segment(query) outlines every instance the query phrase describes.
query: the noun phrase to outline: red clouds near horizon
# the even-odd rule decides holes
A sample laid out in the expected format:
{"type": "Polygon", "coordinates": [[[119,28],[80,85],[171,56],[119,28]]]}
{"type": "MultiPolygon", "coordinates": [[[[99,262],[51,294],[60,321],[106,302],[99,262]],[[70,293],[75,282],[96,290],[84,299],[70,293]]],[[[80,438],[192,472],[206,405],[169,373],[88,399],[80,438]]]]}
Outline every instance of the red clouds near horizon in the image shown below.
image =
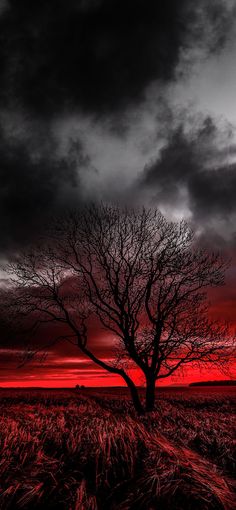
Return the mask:
{"type": "MultiPolygon", "coordinates": [[[[73,387],[78,384],[82,384],[89,387],[104,386],[124,386],[123,379],[109,373],[97,366],[91,361],[78,357],[63,356],[58,353],[49,354],[48,358],[42,364],[33,362],[25,364],[22,368],[17,368],[17,364],[14,349],[10,354],[8,350],[8,362],[1,363],[0,368],[0,387],[73,387]]],[[[180,384],[188,384],[192,382],[207,380],[219,380],[226,379],[226,376],[216,369],[210,371],[206,368],[201,369],[189,366],[184,373],[177,373],[171,377],[158,383],[159,385],[180,384]]],[[[142,387],[144,381],[138,369],[131,369],[130,374],[135,382],[142,387]]],[[[4,357],[4,350],[0,350],[0,359],[4,357]]],[[[102,357],[107,360],[109,359],[102,357]]]]}
{"type": "MultiPolygon", "coordinates": [[[[73,387],[77,384],[82,384],[86,386],[120,386],[124,385],[123,379],[108,373],[80,354],[79,348],[61,340],[56,346],[49,348],[45,360],[41,363],[36,360],[28,363],[18,369],[20,351],[15,346],[11,349],[0,349],[0,387],[73,387]]],[[[226,286],[210,291],[212,316],[216,319],[230,321],[234,330],[236,326],[235,315],[236,289],[233,281],[228,280],[226,286]]],[[[192,382],[207,380],[221,380],[228,377],[218,369],[200,368],[189,365],[184,372],[177,372],[172,377],[159,381],[159,385],[180,384],[188,384],[192,382]]],[[[90,341],[93,345],[95,353],[107,361],[112,360],[112,340],[108,337],[113,335],[92,324],[90,329],[90,341]]],[[[138,369],[131,369],[130,373],[135,382],[140,386],[144,382],[138,369]]],[[[43,333],[45,338],[37,338],[45,346],[53,335],[53,331],[49,329],[43,333]]],[[[235,376],[235,371],[231,368],[230,373],[235,376]]]]}
{"type": "MultiPolygon", "coordinates": [[[[60,341],[50,348],[50,343],[58,332],[52,324],[37,333],[36,344],[44,347],[48,354],[43,362],[35,360],[27,363],[19,368],[22,345],[17,346],[17,341],[12,347],[8,346],[0,349],[0,387],[73,387],[77,384],[82,384],[86,386],[119,386],[124,385],[124,380],[105,371],[88,359],[82,356],[78,348],[65,341],[60,341]]],[[[235,268],[232,267],[227,273],[225,286],[210,290],[209,294],[212,315],[215,319],[230,322],[234,331],[236,327],[235,310],[236,296],[235,275],[235,268]]],[[[206,367],[198,368],[189,365],[184,373],[176,372],[172,377],[159,381],[159,385],[180,384],[187,384],[191,382],[207,380],[220,380],[228,377],[218,369],[210,370],[206,367]]],[[[114,345],[112,334],[100,328],[98,322],[90,321],[89,333],[89,342],[93,347],[93,352],[100,358],[112,361],[114,355],[112,349],[114,345]]],[[[138,369],[131,369],[129,373],[138,385],[142,385],[144,381],[138,369]]],[[[230,373],[235,376],[235,372],[231,365],[230,373]]]]}

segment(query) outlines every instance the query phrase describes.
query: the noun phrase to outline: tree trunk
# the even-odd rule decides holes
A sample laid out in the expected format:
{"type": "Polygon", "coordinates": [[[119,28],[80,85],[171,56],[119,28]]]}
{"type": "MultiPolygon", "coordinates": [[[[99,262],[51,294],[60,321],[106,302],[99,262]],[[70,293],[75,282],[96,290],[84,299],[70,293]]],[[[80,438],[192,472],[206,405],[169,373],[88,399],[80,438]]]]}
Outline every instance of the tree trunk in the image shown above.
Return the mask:
{"type": "Polygon", "coordinates": [[[140,415],[144,414],[144,409],[140,400],[140,399],[137,388],[136,387],[132,380],[124,373],[122,376],[124,379],[126,383],[129,388],[133,403],[135,409],[138,414],[140,415]]]}
{"type": "Polygon", "coordinates": [[[155,403],[155,379],[152,377],[147,377],[146,380],[146,411],[149,412],[153,411],[155,403]]]}
{"type": "Polygon", "coordinates": [[[133,403],[135,409],[138,414],[140,415],[144,414],[144,409],[141,403],[139,396],[138,391],[135,385],[132,380],[126,373],[123,369],[116,368],[111,366],[107,364],[102,360],[99,359],[84,346],[80,345],[79,346],[80,350],[85,354],[93,361],[104,369],[110,372],[111,373],[116,374],[122,377],[126,383],[129,388],[133,403]]]}

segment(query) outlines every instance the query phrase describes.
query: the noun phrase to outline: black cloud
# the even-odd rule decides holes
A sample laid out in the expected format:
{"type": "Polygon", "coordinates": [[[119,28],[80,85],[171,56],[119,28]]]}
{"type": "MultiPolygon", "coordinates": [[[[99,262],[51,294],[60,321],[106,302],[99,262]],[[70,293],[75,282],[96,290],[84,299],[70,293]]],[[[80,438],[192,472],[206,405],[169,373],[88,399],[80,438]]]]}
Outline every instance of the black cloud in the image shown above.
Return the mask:
{"type": "Polygon", "coordinates": [[[17,248],[37,236],[47,217],[54,213],[59,212],[61,208],[72,204],[73,200],[80,201],[79,167],[88,165],[88,161],[82,150],[81,146],[72,144],[70,152],[66,159],[57,157],[56,144],[53,139],[37,140],[38,147],[37,152],[32,139],[20,140],[5,135],[3,129],[0,128],[0,247],[0,253],[17,248]]]}
{"type": "Polygon", "coordinates": [[[175,79],[177,67],[181,59],[193,47],[205,47],[206,51],[214,51],[223,45],[229,33],[232,16],[225,0],[199,0],[112,0],[9,0],[8,6],[0,16],[0,48],[1,98],[2,104],[21,105],[40,115],[50,116],[59,112],[77,109],[97,115],[118,112],[143,100],[147,86],[154,80],[159,80],[163,84],[175,79]]]}

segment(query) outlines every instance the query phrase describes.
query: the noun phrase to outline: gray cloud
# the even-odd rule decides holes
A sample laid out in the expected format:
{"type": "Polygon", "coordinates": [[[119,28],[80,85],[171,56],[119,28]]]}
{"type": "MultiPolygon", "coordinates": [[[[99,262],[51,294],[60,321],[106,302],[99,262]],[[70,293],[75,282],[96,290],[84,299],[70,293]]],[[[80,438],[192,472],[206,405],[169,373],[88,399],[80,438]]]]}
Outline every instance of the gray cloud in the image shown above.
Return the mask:
{"type": "MultiPolygon", "coordinates": [[[[192,61],[220,51],[231,36],[234,19],[235,3],[222,0],[177,0],[151,0],[148,4],[142,0],[55,0],[49,1],[10,0],[0,3],[0,71],[1,75],[0,94],[0,226],[1,230],[0,253],[6,253],[33,239],[51,213],[83,201],[86,191],[82,188],[91,186],[90,198],[95,198],[99,193],[96,188],[98,182],[100,187],[100,198],[108,193],[114,199],[123,200],[122,193],[132,179],[125,179],[125,164],[129,175],[144,155],[131,144],[121,159],[119,147],[108,138],[105,144],[100,137],[94,138],[99,148],[88,146],[94,142],[88,126],[86,135],[87,139],[86,156],[79,133],[66,146],[64,153],[60,152],[60,142],[52,130],[61,123],[63,136],[63,119],[76,116],[80,119],[88,119],[92,127],[106,125],[109,133],[124,141],[123,148],[127,140],[138,108],[145,108],[149,89],[154,83],[160,103],[165,96],[168,86],[190,71],[192,61]],[[13,129],[7,125],[7,115],[17,115],[19,111],[29,122],[28,133],[18,126],[13,129]],[[106,169],[98,174],[104,182],[82,178],[98,162],[102,165],[106,158],[106,169]]],[[[159,126],[163,125],[162,139],[168,139],[158,159],[146,168],[140,187],[147,188],[155,185],[157,198],[173,204],[178,202],[185,187],[191,199],[191,210],[196,218],[203,211],[208,198],[199,192],[201,186],[211,187],[211,212],[212,216],[218,202],[228,215],[231,201],[229,188],[234,185],[233,167],[227,171],[226,198],[219,201],[218,191],[221,172],[217,162],[214,187],[211,174],[204,173],[206,159],[212,164],[214,156],[211,152],[215,135],[213,125],[201,126],[195,137],[179,127],[169,133],[169,112],[160,106],[159,126]]],[[[216,155],[225,173],[224,155],[218,151],[216,155]]]]}
{"type": "Polygon", "coordinates": [[[193,222],[204,229],[216,230],[219,235],[228,233],[220,231],[225,228],[225,222],[233,229],[232,217],[236,214],[235,192],[236,188],[236,165],[234,161],[236,156],[236,147],[232,140],[232,132],[229,128],[222,133],[212,118],[208,116],[199,124],[195,121],[195,127],[186,130],[182,123],[170,131],[167,139],[156,160],[151,162],[145,167],[138,184],[139,190],[149,189],[153,201],[163,206],[179,210],[183,209],[183,199],[193,222]]]}

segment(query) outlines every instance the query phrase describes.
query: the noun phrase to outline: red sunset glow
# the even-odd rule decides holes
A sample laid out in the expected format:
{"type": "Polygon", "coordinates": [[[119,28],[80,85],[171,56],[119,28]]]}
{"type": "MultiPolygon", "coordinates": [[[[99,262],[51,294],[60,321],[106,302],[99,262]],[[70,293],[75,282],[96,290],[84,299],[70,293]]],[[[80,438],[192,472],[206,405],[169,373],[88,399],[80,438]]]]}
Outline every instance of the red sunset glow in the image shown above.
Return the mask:
{"type": "MultiPolygon", "coordinates": [[[[61,342],[53,348],[49,348],[46,359],[41,363],[34,361],[18,368],[21,351],[17,352],[17,349],[0,349],[0,387],[58,387],[73,387],[78,384],[82,384],[88,387],[95,387],[124,386],[123,378],[111,374],[99,367],[91,361],[81,356],[77,348],[67,343],[61,342]]],[[[228,321],[232,326],[232,335],[236,326],[235,319],[235,309],[236,293],[232,278],[233,269],[231,268],[227,277],[225,286],[217,289],[212,289],[209,295],[211,302],[211,313],[214,318],[228,321]]],[[[229,376],[217,368],[198,367],[189,365],[184,371],[178,371],[167,379],[158,381],[158,386],[185,384],[193,382],[208,380],[223,380],[229,376]]],[[[100,357],[106,361],[112,361],[112,352],[111,347],[113,340],[108,333],[100,329],[98,323],[90,324],[90,331],[91,341],[94,346],[95,352],[99,353],[100,357]]],[[[42,337],[38,335],[37,344],[49,344],[54,335],[58,333],[58,327],[54,332],[50,327],[41,333],[42,337]]],[[[129,372],[135,383],[142,386],[144,381],[139,370],[131,368],[129,372]]],[[[231,363],[229,375],[235,377],[235,366],[231,363]]]]}

